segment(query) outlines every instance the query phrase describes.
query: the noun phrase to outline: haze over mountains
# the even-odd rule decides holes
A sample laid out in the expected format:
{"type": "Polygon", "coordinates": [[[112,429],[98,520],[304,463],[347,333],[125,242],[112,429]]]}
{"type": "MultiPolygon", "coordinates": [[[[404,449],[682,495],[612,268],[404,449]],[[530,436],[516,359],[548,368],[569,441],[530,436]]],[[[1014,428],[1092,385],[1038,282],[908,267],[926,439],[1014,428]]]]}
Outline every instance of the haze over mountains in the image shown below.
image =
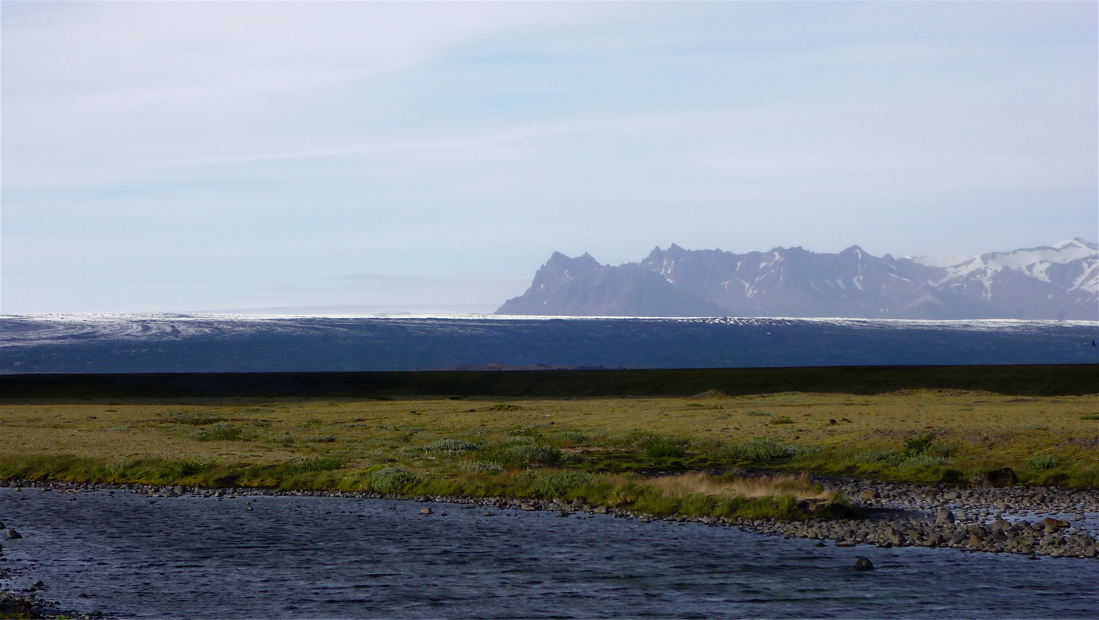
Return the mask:
{"type": "Polygon", "coordinates": [[[740,254],[718,250],[687,250],[673,244],[666,250],[657,247],[643,261],[616,266],[602,265],[587,253],[574,259],[555,252],[536,274],[527,292],[504,303],[496,312],[505,315],[815,317],[934,319],[1016,319],[1099,320],[1099,247],[1094,243],[1077,238],[1049,246],[983,254],[978,256],[874,257],[855,245],[837,254],[815,253],[798,247],[740,254]]]}

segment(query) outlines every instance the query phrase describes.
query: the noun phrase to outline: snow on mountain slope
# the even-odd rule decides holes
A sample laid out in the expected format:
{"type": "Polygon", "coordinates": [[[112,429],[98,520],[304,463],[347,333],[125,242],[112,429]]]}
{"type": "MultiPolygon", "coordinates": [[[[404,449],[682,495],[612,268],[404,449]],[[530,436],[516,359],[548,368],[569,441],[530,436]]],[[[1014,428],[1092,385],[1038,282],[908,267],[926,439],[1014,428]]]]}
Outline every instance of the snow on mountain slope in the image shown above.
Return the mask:
{"type": "Polygon", "coordinates": [[[1051,282],[1046,272],[1051,264],[1066,264],[1081,260],[1094,262],[1099,255],[1095,245],[1078,238],[1057,244],[1053,247],[1045,246],[1037,248],[1023,249],[1007,252],[997,252],[987,253],[946,267],[947,274],[943,282],[967,276],[972,273],[982,271],[989,273],[1004,269],[1012,269],[1023,272],[1042,281],[1051,282]]]}
{"type": "Polygon", "coordinates": [[[917,257],[907,257],[907,259],[918,264],[930,267],[943,268],[949,267],[960,264],[973,258],[965,255],[947,254],[938,254],[936,255],[917,257]]]}
{"type": "Polygon", "coordinates": [[[1090,318],[1099,314],[1099,250],[1095,244],[1078,238],[1049,246],[983,254],[946,268],[929,284],[976,304],[1008,310],[1011,316],[1022,318],[1090,318]]]}

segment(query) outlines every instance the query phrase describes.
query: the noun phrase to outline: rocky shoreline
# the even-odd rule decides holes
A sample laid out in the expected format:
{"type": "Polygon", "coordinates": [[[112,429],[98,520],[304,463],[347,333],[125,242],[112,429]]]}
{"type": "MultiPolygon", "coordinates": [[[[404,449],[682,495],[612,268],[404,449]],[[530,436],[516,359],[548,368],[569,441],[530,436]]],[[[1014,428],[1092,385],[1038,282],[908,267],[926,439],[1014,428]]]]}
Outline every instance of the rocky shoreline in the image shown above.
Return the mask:
{"type": "Polygon", "coordinates": [[[843,493],[869,517],[865,519],[812,520],[801,522],[753,522],[747,528],[758,533],[835,541],[836,546],[871,544],[882,547],[905,546],[943,547],[967,551],[1094,559],[1099,558],[1099,545],[1092,530],[1099,531],[1099,514],[1088,518],[1086,513],[1099,513],[1099,489],[1079,489],[1011,486],[988,488],[974,488],[951,486],[926,486],[903,483],[885,483],[859,479],[833,479],[825,482],[826,487],[843,493]]]}

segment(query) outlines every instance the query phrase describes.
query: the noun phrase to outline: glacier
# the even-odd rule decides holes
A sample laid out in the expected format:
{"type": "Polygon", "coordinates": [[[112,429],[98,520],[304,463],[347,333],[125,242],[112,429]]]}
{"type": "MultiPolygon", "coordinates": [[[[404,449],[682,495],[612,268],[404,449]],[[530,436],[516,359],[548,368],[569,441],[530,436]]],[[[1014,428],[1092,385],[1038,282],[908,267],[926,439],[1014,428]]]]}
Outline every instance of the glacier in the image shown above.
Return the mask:
{"type": "Polygon", "coordinates": [[[857,319],[842,318],[628,317],[485,315],[414,316],[326,316],[163,314],[0,315],[0,373],[271,372],[434,370],[477,368],[683,368],[920,365],[1027,364],[1099,364],[1099,321],[857,319]]]}

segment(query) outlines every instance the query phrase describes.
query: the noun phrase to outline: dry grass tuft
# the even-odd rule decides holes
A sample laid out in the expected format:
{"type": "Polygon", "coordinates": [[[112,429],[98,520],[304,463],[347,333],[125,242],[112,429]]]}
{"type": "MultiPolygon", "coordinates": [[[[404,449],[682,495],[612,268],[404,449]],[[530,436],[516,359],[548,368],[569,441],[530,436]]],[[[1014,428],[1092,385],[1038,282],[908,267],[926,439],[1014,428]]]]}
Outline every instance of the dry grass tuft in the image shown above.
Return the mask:
{"type": "Polygon", "coordinates": [[[807,474],[789,475],[785,474],[737,478],[730,481],[716,479],[703,472],[690,472],[682,474],[655,478],[647,482],[653,487],[661,491],[665,496],[672,497],[691,494],[698,494],[712,497],[727,498],[739,497],[750,498],[783,495],[793,495],[798,499],[828,499],[829,493],[820,490],[807,474]]]}

